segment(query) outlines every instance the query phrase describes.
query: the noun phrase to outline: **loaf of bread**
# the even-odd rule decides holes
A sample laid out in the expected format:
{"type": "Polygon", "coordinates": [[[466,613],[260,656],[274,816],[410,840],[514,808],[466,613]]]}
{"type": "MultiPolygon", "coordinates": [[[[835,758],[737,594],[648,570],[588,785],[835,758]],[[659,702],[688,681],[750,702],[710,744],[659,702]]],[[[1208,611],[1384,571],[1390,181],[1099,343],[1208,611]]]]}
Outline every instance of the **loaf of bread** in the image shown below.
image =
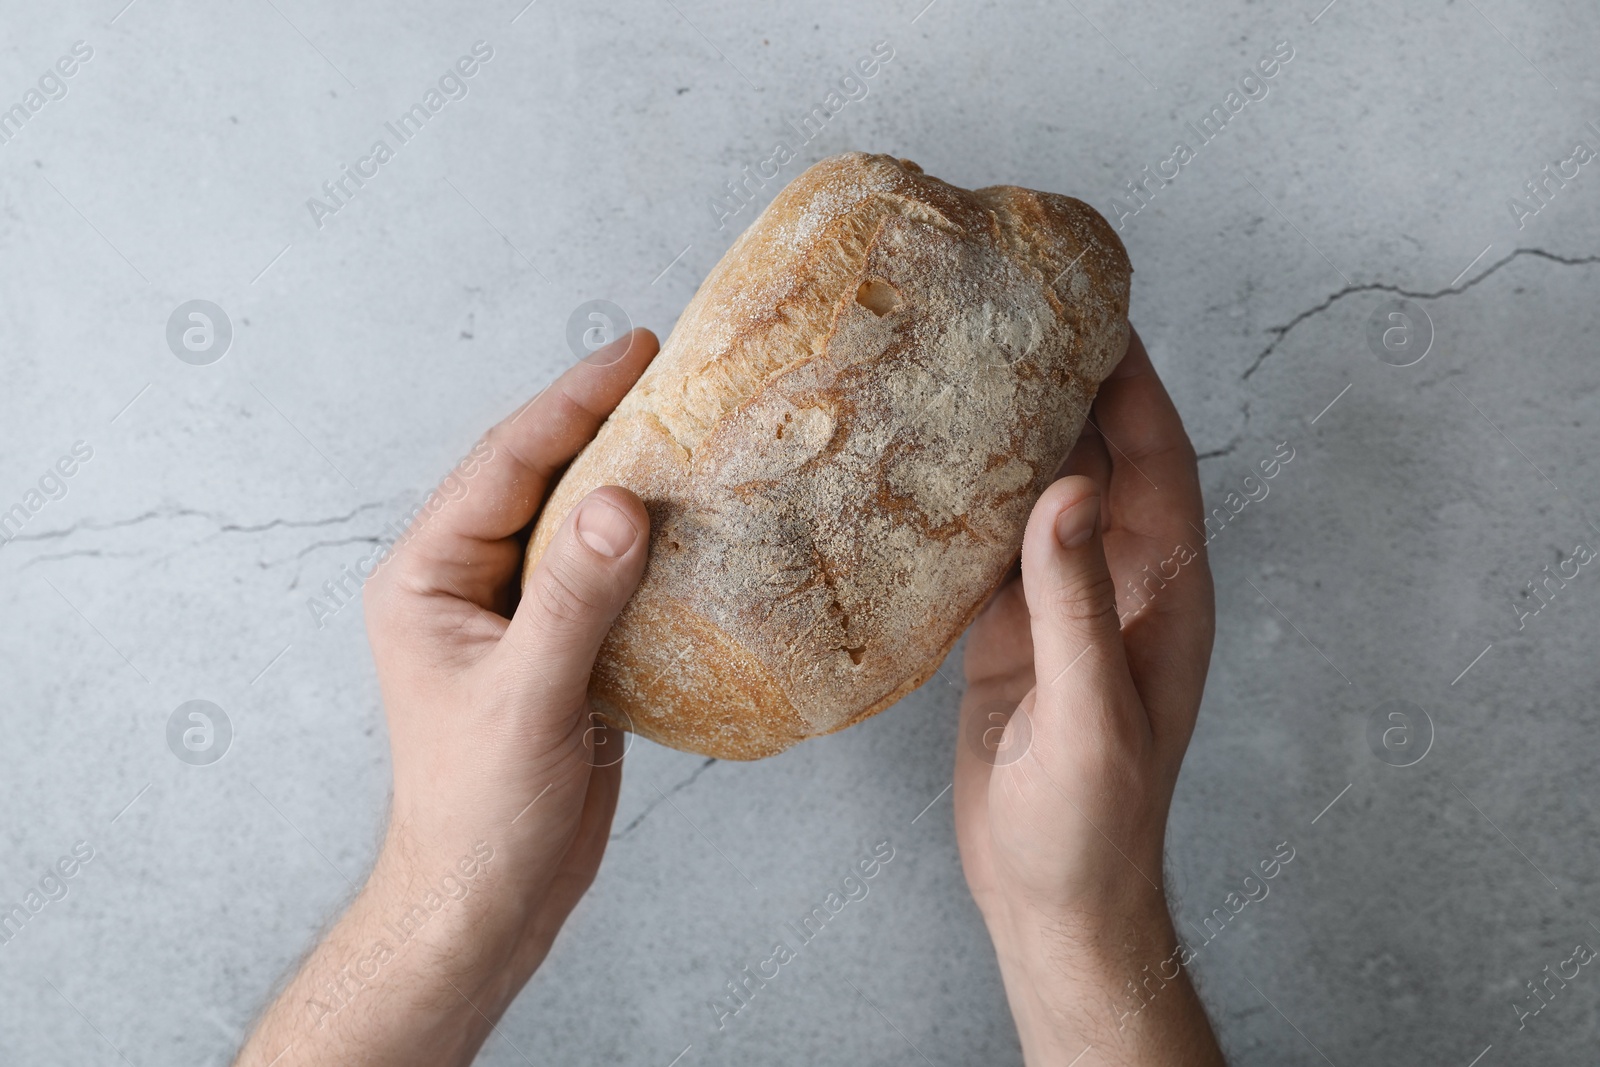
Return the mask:
{"type": "Polygon", "coordinates": [[[926,682],[1016,559],[1028,514],[1077,437],[1098,386],[1126,350],[1130,265],[1118,236],[1093,208],[1075,199],[1006,185],[966,191],[931,177],[910,161],[854,152],[822,160],[795,178],[736,241],[700,286],[655,361],[559,481],[534,528],[526,561],[531,570],[570,509],[604,483],[627,487],[643,499],[652,521],[645,577],[601,649],[590,687],[591,703],[604,720],[672,747],[728,759],[755,759],[864,720],[926,682]]]}

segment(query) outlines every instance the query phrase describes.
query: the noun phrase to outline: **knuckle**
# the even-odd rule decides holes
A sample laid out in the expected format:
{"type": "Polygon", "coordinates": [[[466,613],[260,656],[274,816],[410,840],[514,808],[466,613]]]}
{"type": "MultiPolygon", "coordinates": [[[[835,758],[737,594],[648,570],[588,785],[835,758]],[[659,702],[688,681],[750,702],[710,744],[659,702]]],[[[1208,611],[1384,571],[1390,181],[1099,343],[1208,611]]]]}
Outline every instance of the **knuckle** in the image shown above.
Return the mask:
{"type": "Polygon", "coordinates": [[[1180,428],[1175,439],[1170,445],[1167,450],[1170,454],[1184,470],[1192,470],[1197,468],[1198,462],[1198,454],[1188,434],[1180,428]]]}
{"type": "Polygon", "coordinates": [[[505,449],[511,432],[506,423],[502,422],[491,427],[482,437],[482,442],[496,453],[505,449]]]}
{"type": "Polygon", "coordinates": [[[1073,766],[1076,779],[1095,783],[1107,803],[1146,797],[1159,791],[1162,777],[1152,757],[1148,737],[1139,724],[1137,709],[1113,708],[1098,708],[1098,714],[1080,716],[1068,736],[1070,743],[1064,744],[1061,759],[1073,766]]]}
{"type": "Polygon", "coordinates": [[[1078,576],[1064,582],[1050,590],[1043,605],[1046,621],[1079,624],[1114,624],[1117,618],[1114,582],[1108,573],[1102,570],[1098,574],[1078,576]]]}
{"type": "Polygon", "coordinates": [[[556,560],[548,560],[548,565],[540,568],[540,577],[531,584],[536,605],[542,614],[562,623],[577,623],[604,609],[604,592],[582,576],[571,564],[556,560]]]}

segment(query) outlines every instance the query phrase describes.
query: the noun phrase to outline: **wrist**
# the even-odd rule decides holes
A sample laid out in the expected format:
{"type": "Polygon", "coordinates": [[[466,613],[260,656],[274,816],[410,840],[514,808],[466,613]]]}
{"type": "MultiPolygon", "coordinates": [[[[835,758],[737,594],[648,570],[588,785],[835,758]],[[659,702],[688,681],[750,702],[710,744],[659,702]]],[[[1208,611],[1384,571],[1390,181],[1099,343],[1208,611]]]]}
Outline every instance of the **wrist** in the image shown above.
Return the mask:
{"type": "Polygon", "coordinates": [[[1118,902],[1111,907],[1042,910],[1020,902],[1010,902],[986,916],[1002,973],[1034,989],[1049,989],[1058,1003],[1111,1005],[1127,985],[1161,969],[1172,980],[1177,962],[1164,966],[1177,949],[1177,938],[1164,897],[1156,896],[1118,902]]]}
{"type": "Polygon", "coordinates": [[[515,886],[502,851],[482,838],[426,847],[392,827],[358,904],[368,926],[398,957],[413,956],[413,967],[437,969],[477,1004],[478,994],[489,995],[507,978],[513,980],[512,995],[531,974],[543,954],[527,951],[538,901],[515,886]]]}
{"type": "MultiPolygon", "coordinates": [[[[1138,1052],[1151,1037],[1150,1026],[1162,1016],[1198,1016],[1203,1027],[1203,1015],[1183,967],[1179,944],[1164,896],[1146,886],[1146,892],[1092,906],[1044,909],[1018,901],[997,902],[984,912],[1028,1065],[1067,1064],[1092,1043],[1105,1063],[1144,1063],[1138,1052]],[[1158,1011],[1144,1011],[1159,1000],[1158,1011]]],[[[1163,1020],[1156,1031],[1165,1032],[1170,1026],[1163,1020]]]]}
{"type": "Polygon", "coordinates": [[[292,1045],[297,1063],[422,1065],[469,1063],[493,1025],[531,974],[541,955],[527,951],[528,907],[510,899],[495,880],[509,864],[490,847],[453,849],[440,853],[420,848],[391,829],[370,876],[344,916],[312,954],[260,1026],[250,1045],[268,1061],[292,1045]]]}

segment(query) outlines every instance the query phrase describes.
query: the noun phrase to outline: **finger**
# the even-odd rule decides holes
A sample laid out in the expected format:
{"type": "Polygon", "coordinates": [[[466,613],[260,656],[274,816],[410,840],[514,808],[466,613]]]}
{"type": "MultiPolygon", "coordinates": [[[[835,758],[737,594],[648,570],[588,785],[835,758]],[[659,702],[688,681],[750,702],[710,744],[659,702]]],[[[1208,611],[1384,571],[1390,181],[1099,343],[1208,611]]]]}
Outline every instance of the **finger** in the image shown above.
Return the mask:
{"type": "Polygon", "coordinates": [[[1093,479],[1103,499],[1109,490],[1111,471],[1111,458],[1103,437],[1093,421],[1093,411],[1085,421],[1078,440],[1056,474],[1056,480],[1071,475],[1081,475],[1093,479]]]}
{"type": "Polygon", "coordinates": [[[958,712],[958,730],[953,771],[953,800],[958,821],[965,816],[973,817],[979,826],[986,822],[987,795],[994,761],[993,748],[985,748],[998,738],[997,729],[1003,733],[1004,720],[996,721],[999,717],[1010,713],[1010,708],[996,700],[981,699],[968,695],[962,700],[958,712]]]}
{"type": "Polygon", "coordinates": [[[1074,475],[1054,483],[1040,498],[1029,519],[1022,555],[1023,584],[1029,608],[1037,684],[1035,729],[1093,743],[1142,741],[1149,727],[1134,698],[1116,610],[1115,594],[1102,545],[1099,519],[1101,499],[1091,479],[1074,475]]]}
{"type": "Polygon", "coordinates": [[[1174,716],[1172,726],[1185,738],[1191,727],[1208,664],[1214,626],[1212,581],[1206,560],[1202,499],[1194,450],[1173,402],[1161,382],[1136,331],[1124,359],[1102,387],[1094,406],[1099,429],[1111,450],[1110,510],[1106,524],[1107,552],[1123,604],[1126,626],[1125,641],[1130,669],[1160,732],[1162,715],[1174,716]]]}
{"type": "Polygon", "coordinates": [[[581,870],[592,871],[597,867],[609,837],[623,774],[624,755],[629,738],[622,730],[602,723],[595,719],[586,733],[585,742],[586,752],[591,766],[588,790],[578,830],[578,844],[588,843],[575,851],[576,866],[581,870]]]}
{"type": "MultiPolygon", "coordinates": [[[[1110,461],[1103,439],[1090,421],[1086,420],[1072,449],[1058,467],[1052,479],[1056,481],[1073,474],[1080,474],[1094,480],[1102,498],[1107,495],[1110,475],[1110,461]]],[[[1008,569],[1002,586],[1002,590],[1011,583],[1020,581],[1021,573],[1020,551],[1008,569]]]]}
{"type": "Polygon", "coordinates": [[[980,683],[999,685],[1014,704],[1034,683],[1032,639],[1028,631],[1028,608],[1021,580],[1019,559],[1015,567],[1017,577],[1002,584],[980,611],[977,622],[969,629],[963,656],[963,671],[969,686],[980,683]]]}
{"type": "Polygon", "coordinates": [[[959,712],[959,737],[955,768],[958,805],[970,803],[965,797],[965,791],[976,783],[986,781],[994,767],[1008,766],[1020,759],[1031,745],[1032,729],[1031,709],[1036,691],[1029,686],[1019,694],[1009,687],[981,686],[970,697],[963,699],[959,712]]]}
{"type": "Polygon", "coordinates": [[[588,494],[568,515],[525,584],[520,603],[496,652],[513,675],[521,672],[540,694],[539,706],[551,715],[551,725],[559,730],[572,726],[569,720],[584,708],[590,673],[602,640],[634,590],[644,570],[648,548],[649,517],[641,501],[628,490],[605,485],[588,494]]]}
{"type": "Polygon", "coordinates": [[[1189,530],[1189,522],[1198,523],[1202,508],[1195,453],[1176,408],[1160,380],[1137,333],[1130,331],[1129,349],[1125,357],[1101,387],[1091,414],[1092,424],[1108,446],[1111,465],[1111,487],[1118,498],[1108,526],[1163,544],[1189,530]]]}
{"type": "Polygon", "coordinates": [[[551,477],[589,441],[656,354],[659,345],[650,331],[637,328],[574,366],[514,414],[491,429],[463,464],[469,470],[452,472],[416,518],[397,554],[399,569],[411,591],[463,596],[493,611],[497,592],[516,577],[521,558],[520,548],[498,546],[527,526],[539,508],[551,477]]]}
{"type": "MultiPolygon", "coordinates": [[[[623,772],[621,756],[594,755],[588,776],[581,814],[570,844],[557,864],[546,904],[548,912],[564,919],[583,896],[592,883],[608,842],[618,799],[623,772]]],[[[591,753],[621,752],[626,744],[622,732],[608,726],[596,726],[585,731],[586,747],[591,753]]]]}

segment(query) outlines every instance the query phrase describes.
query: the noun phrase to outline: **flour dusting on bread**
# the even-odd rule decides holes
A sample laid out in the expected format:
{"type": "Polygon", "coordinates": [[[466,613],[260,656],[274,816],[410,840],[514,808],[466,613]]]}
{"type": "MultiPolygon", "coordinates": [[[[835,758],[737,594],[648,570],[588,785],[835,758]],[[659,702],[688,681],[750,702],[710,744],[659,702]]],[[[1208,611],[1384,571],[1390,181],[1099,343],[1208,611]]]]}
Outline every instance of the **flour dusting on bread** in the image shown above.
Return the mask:
{"type": "Polygon", "coordinates": [[[652,515],[651,552],[645,578],[604,645],[590,688],[597,707],[613,721],[668,745],[726,758],[758,758],[873,715],[927,679],[1004,574],[1018,551],[1027,514],[1077,436],[1096,388],[1126,348],[1129,265],[1117,236],[1092,208],[1066,197],[1012,187],[960,190],[890,157],[855,153],[822,160],[795,179],[737,240],[704,282],[650,368],[563,477],[535,528],[528,559],[535,562],[569,509],[597,485],[620,484],[638,493],[652,515]]]}

